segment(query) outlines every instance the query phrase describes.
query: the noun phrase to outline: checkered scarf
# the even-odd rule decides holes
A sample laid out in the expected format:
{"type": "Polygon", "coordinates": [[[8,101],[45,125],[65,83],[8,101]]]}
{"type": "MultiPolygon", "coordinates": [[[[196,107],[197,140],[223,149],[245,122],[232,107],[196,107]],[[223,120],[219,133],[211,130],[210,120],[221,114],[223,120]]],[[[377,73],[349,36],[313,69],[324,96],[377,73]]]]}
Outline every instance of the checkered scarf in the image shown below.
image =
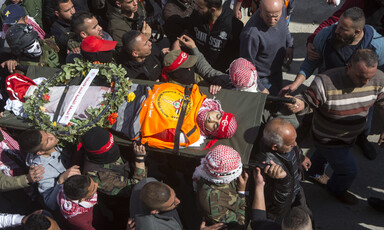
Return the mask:
{"type": "Polygon", "coordinates": [[[66,197],[62,186],[57,197],[60,209],[61,214],[67,219],[68,219],[83,213],[89,212],[93,206],[97,204],[97,192],[94,193],[92,197],[85,201],[80,202],[75,200],[72,200],[66,197]]]}
{"type": "Polygon", "coordinates": [[[252,63],[247,60],[243,58],[238,58],[231,63],[229,69],[229,73],[233,84],[236,88],[247,89],[251,87],[257,88],[257,73],[256,69],[252,63]]]}
{"type": "Polygon", "coordinates": [[[192,177],[195,192],[197,189],[197,183],[200,178],[203,178],[211,182],[219,184],[227,184],[239,177],[242,172],[242,166],[241,157],[239,153],[231,147],[223,145],[218,145],[210,151],[205,157],[201,159],[201,165],[196,168],[192,177]]]}

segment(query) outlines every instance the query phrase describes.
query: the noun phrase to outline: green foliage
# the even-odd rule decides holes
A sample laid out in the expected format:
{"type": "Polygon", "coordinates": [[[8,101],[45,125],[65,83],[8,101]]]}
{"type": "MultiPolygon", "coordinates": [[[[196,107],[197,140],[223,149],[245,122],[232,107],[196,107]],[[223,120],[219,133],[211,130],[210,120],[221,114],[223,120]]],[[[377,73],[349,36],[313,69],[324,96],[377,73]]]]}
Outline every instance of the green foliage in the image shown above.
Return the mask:
{"type": "Polygon", "coordinates": [[[24,109],[31,122],[35,127],[55,134],[60,140],[72,143],[76,142],[80,136],[93,127],[98,126],[111,128],[107,120],[109,115],[117,111],[119,106],[124,102],[129,88],[132,83],[125,78],[126,72],[122,66],[111,63],[99,64],[95,64],[75,59],[75,63],[63,65],[62,70],[54,79],[47,80],[40,84],[34,95],[33,95],[27,99],[24,105],[24,109]],[[44,113],[44,106],[48,101],[44,101],[44,95],[48,93],[50,87],[61,85],[66,85],[72,78],[77,77],[85,78],[85,77],[91,69],[99,69],[99,72],[96,78],[102,78],[106,79],[106,82],[114,84],[115,91],[104,94],[104,102],[99,108],[88,108],[87,111],[89,118],[85,120],[72,119],[70,125],[65,126],[55,122],[51,122],[49,115],[44,113]],[[96,119],[102,112],[106,113],[99,119],[96,119]],[[108,111],[102,111],[106,109],[107,105],[110,105],[108,111]]]}

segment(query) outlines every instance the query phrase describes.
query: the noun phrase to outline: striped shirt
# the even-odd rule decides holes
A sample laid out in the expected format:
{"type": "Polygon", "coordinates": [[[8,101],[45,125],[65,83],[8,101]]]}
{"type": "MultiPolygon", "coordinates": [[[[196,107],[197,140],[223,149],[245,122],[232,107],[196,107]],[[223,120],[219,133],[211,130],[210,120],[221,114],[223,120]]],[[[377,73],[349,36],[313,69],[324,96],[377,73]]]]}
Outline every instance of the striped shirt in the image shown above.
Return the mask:
{"type": "Polygon", "coordinates": [[[317,75],[312,83],[305,92],[301,93],[298,98],[304,100],[306,104],[306,108],[303,112],[308,112],[314,108],[314,115],[312,125],[312,132],[314,139],[318,144],[323,145],[343,146],[353,144],[357,135],[361,133],[365,127],[369,108],[374,105],[384,110],[384,100],[383,96],[384,88],[384,73],[377,69],[376,75],[365,85],[357,88],[347,75],[345,66],[326,71],[322,74],[317,75]]]}

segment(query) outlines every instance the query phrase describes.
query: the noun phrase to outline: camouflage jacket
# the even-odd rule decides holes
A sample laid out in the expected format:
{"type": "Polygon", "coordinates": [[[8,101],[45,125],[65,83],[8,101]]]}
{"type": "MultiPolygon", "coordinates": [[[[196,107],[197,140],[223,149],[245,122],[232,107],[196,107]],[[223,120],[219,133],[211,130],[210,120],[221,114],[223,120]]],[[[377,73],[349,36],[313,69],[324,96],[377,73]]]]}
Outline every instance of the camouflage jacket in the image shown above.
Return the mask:
{"type": "Polygon", "coordinates": [[[98,191],[103,193],[107,195],[116,196],[129,197],[131,193],[133,186],[141,180],[146,177],[146,170],[135,167],[132,178],[129,177],[130,172],[130,168],[127,163],[124,163],[121,157],[117,161],[107,164],[98,164],[92,163],[86,160],[84,164],[84,173],[92,178],[98,185],[98,191]]]}
{"type": "Polygon", "coordinates": [[[198,182],[197,196],[199,204],[204,216],[209,224],[220,223],[229,223],[237,225],[238,224],[244,226],[245,224],[245,217],[246,205],[245,196],[238,194],[236,189],[235,180],[228,184],[217,184],[213,183],[201,178],[198,182]]]}

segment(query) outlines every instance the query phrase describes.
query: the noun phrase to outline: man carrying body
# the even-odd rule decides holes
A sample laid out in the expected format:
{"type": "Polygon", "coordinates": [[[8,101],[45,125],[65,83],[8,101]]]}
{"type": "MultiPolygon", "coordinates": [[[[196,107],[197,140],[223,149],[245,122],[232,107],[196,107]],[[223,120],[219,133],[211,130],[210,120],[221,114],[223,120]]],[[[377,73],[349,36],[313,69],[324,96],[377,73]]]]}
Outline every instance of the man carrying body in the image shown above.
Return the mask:
{"type": "MultiPolygon", "coordinates": [[[[384,101],[383,97],[384,87],[384,73],[377,69],[378,57],[374,51],[367,49],[360,49],[352,56],[347,67],[334,68],[316,76],[314,80],[308,89],[296,97],[296,104],[291,105],[287,105],[293,113],[307,113],[314,110],[312,126],[312,134],[317,149],[311,158],[312,166],[308,171],[308,175],[315,179],[324,174],[328,162],[333,169],[333,173],[326,186],[327,191],[342,202],[349,204],[356,204],[358,201],[356,197],[348,191],[352,184],[357,174],[357,166],[350,147],[364,128],[366,124],[369,108],[374,105],[380,108],[381,119],[384,119],[384,101]]],[[[384,140],[384,131],[379,140],[379,144],[384,140]]]]}
{"type": "Polygon", "coordinates": [[[250,19],[244,28],[240,36],[240,56],[250,61],[256,68],[264,86],[269,90],[272,95],[277,95],[282,86],[282,71],[281,69],[284,62],[288,64],[292,61],[293,55],[293,39],[289,31],[288,26],[285,20],[286,14],[281,0],[263,0],[260,4],[260,8],[250,19]]]}
{"type": "MultiPolygon", "coordinates": [[[[354,7],[345,11],[341,17],[338,23],[324,29],[316,35],[314,42],[315,50],[321,55],[317,60],[311,60],[308,56],[302,64],[294,82],[281,90],[281,94],[292,92],[296,90],[313,72],[318,67],[320,73],[333,68],[346,66],[354,53],[360,49],[370,49],[375,51],[378,55],[378,66],[384,65],[384,37],[376,32],[371,26],[365,25],[365,20],[364,13],[360,8],[354,7]]],[[[356,144],[360,147],[367,158],[372,160],[376,158],[377,154],[375,149],[367,139],[370,131],[371,121],[373,114],[373,109],[369,116],[366,129],[359,135],[356,144]]]]}
{"type": "Polygon", "coordinates": [[[43,197],[45,205],[52,210],[56,210],[58,208],[57,201],[57,195],[63,182],[71,176],[80,174],[79,166],[75,166],[69,167],[69,158],[68,154],[61,154],[61,151],[56,146],[58,142],[57,138],[53,134],[39,130],[28,130],[19,135],[19,142],[21,150],[28,153],[27,158],[27,165],[42,165],[44,168],[43,178],[39,182],[38,190],[43,197]]]}
{"type": "Polygon", "coordinates": [[[296,142],[296,132],[293,126],[288,122],[280,118],[276,118],[268,122],[263,132],[263,137],[259,152],[257,153],[255,157],[258,162],[264,162],[268,163],[272,161],[281,167],[286,172],[285,176],[275,170],[275,166],[267,166],[264,170],[268,176],[266,179],[266,186],[265,186],[267,210],[269,218],[273,219],[277,218],[281,218],[293,207],[298,206],[309,211],[309,208],[307,207],[304,192],[300,184],[302,166],[307,171],[311,166],[311,162],[308,157],[303,155],[296,142]]]}
{"type": "Polygon", "coordinates": [[[239,39],[240,34],[244,24],[234,16],[232,11],[229,6],[230,2],[228,1],[223,4],[221,0],[197,0],[196,2],[195,9],[192,14],[187,20],[189,20],[188,25],[189,25],[188,32],[196,43],[197,47],[211,65],[215,69],[225,72],[232,61],[238,57],[239,39]]]}

